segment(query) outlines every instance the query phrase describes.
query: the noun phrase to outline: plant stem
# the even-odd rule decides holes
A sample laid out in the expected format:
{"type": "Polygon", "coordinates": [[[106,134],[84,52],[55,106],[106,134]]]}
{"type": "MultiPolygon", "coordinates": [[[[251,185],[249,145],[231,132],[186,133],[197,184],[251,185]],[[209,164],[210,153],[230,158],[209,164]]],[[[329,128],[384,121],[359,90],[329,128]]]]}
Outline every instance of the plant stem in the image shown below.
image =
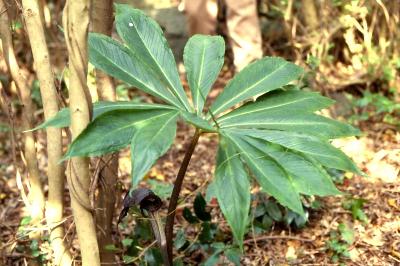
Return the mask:
{"type": "MultiPolygon", "coordinates": [[[[88,61],[88,56],[87,41],[90,18],[90,13],[92,1],[88,0],[79,1],[67,0],[63,12],[62,18],[66,45],[68,50],[69,70],[69,104],[70,110],[72,139],[74,139],[84,130],[91,119],[92,115],[92,102],[90,92],[87,85],[88,61]]],[[[86,207],[90,205],[89,193],[90,185],[89,159],[84,157],[75,157],[70,160],[67,180],[70,190],[72,211],[82,257],[82,266],[101,266],[100,260],[99,249],[96,233],[97,230],[92,211],[86,207]]]]}
{"type": "Polygon", "coordinates": [[[186,152],[180,168],[177,175],[171,195],[168,210],[168,212],[165,229],[168,254],[171,265],[173,260],[172,257],[173,232],[173,228],[175,215],[175,211],[177,206],[179,196],[182,186],[184,177],[186,172],[193,153],[198,141],[200,134],[200,130],[196,128],[196,131],[186,152]]]}
{"type": "MultiPolygon", "coordinates": [[[[3,0],[0,0],[0,36],[2,47],[2,55],[6,64],[9,73],[16,85],[17,93],[23,108],[22,117],[22,129],[27,130],[32,128],[33,116],[34,109],[31,94],[30,86],[21,68],[20,69],[13,45],[11,27],[10,21],[7,10],[8,6],[11,2],[3,0]]],[[[23,156],[25,157],[26,167],[26,174],[28,174],[30,187],[28,197],[32,207],[28,209],[32,218],[31,225],[36,226],[41,224],[44,216],[45,200],[37,159],[37,153],[35,145],[35,137],[33,132],[26,132],[22,134],[23,142],[23,156]]],[[[40,240],[41,232],[36,230],[29,235],[30,238],[40,240]]]]}
{"type": "Polygon", "coordinates": [[[154,235],[158,243],[159,248],[160,248],[164,263],[165,266],[172,266],[171,259],[170,261],[170,257],[168,254],[168,248],[166,244],[165,230],[159,214],[158,211],[154,211],[156,212],[149,212],[150,220],[150,221],[154,235]]]}
{"type": "MultiPolygon", "coordinates": [[[[117,198],[119,198],[117,187],[118,169],[118,152],[110,155],[105,155],[100,158],[99,170],[98,174],[100,183],[99,182],[96,206],[96,226],[101,230],[97,230],[97,234],[100,252],[101,263],[116,264],[115,256],[114,252],[107,251],[107,246],[113,243],[112,233],[113,231],[113,226],[112,222],[115,211],[115,203],[117,198]]],[[[109,11],[113,9],[113,0],[94,0],[92,3],[92,15],[92,31],[111,36],[114,18],[113,13],[109,11]]],[[[97,68],[95,71],[97,92],[100,101],[116,101],[116,94],[115,85],[112,77],[97,68]]]]}
{"type": "MultiPolygon", "coordinates": [[[[65,173],[64,165],[59,163],[63,154],[62,147],[63,149],[62,133],[60,128],[54,128],[50,127],[46,129],[47,156],[48,158],[47,168],[48,190],[48,198],[45,215],[48,228],[50,228],[50,242],[53,252],[53,265],[71,265],[73,260],[68,248],[65,244],[64,239],[65,232],[64,225],[59,222],[63,220],[64,198],[65,173]]],[[[50,56],[45,36],[45,32],[43,22],[40,17],[43,9],[40,5],[40,1],[22,0],[23,10],[23,14],[33,56],[35,67],[40,85],[40,90],[42,98],[44,114],[46,121],[50,118],[54,117],[58,112],[59,106],[57,99],[57,91],[55,85],[53,71],[50,60],[50,56]]]]}

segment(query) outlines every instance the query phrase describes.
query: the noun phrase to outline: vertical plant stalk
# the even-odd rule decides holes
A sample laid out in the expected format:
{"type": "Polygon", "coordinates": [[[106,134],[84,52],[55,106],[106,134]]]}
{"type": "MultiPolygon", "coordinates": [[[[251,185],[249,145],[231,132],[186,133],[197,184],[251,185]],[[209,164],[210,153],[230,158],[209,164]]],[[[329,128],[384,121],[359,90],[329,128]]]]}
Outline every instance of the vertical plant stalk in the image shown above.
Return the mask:
{"type": "MultiPolygon", "coordinates": [[[[18,65],[12,42],[11,26],[7,11],[7,7],[4,0],[0,0],[0,37],[2,41],[3,51],[8,70],[17,87],[18,95],[23,106],[22,122],[24,131],[32,128],[33,105],[29,88],[28,83],[18,65]]],[[[37,162],[37,156],[33,131],[23,133],[24,151],[24,155],[26,162],[27,172],[29,176],[30,189],[29,194],[29,200],[31,204],[30,213],[33,225],[40,224],[44,216],[44,210],[45,202],[44,195],[40,178],[40,174],[37,162]]],[[[40,239],[40,231],[37,231],[29,236],[32,238],[40,239]]]]}
{"type": "Polygon", "coordinates": [[[163,258],[164,266],[171,266],[172,264],[171,256],[169,256],[168,251],[168,247],[166,242],[166,238],[162,221],[158,211],[154,211],[156,212],[149,212],[150,221],[152,228],[154,234],[160,249],[163,258]]]}
{"type": "MultiPolygon", "coordinates": [[[[100,167],[99,176],[98,197],[96,203],[96,224],[100,229],[98,232],[98,237],[101,261],[104,263],[115,263],[115,254],[105,249],[107,245],[113,244],[112,237],[112,223],[117,195],[117,191],[116,186],[117,182],[118,162],[118,153],[114,153],[114,154],[102,156],[99,166],[100,167]]],[[[112,0],[93,0],[92,5],[92,28],[94,32],[100,33],[111,36],[113,24],[113,13],[112,0]]],[[[100,70],[95,69],[97,92],[100,100],[107,101],[116,101],[116,95],[115,86],[112,78],[100,70]]]]}
{"type": "MultiPolygon", "coordinates": [[[[91,0],[83,0],[79,1],[67,0],[63,13],[63,24],[68,51],[70,76],[69,83],[69,90],[71,125],[72,139],[76,138],[84,129],[90,120],[92,112],[92,104],[90,94],[87,85],[87,72],[88,66],[87,43],[87,38],[90,19],[91,0]]],[[[78,157],[70,160],[67,172],[71,198],[71,204],[79,242],[81,250],[82,266],[100,266],[99,250],[96,235],[96,227],[91,210],[87,208],[89,201],[90,176],[89,173],[89,162],[88,158],[78,157]]]]}
{"type": "MultiPolygon", "coordinates": [[[[47,224],[50,229],[50,242],[54,254],[53,261],[54,265],[72,265],[72,258],[70,252],[65,246],[63,239],[65,234],[62,221],[63,217],[64,173],[63,165],[58,163],[62,156],[62,133],[60,128],[47,127],[46,131],[48,163],[47,171],[49,191],[48,192],[48,199],[45,212],[47,224]]],[[[56,115],[59,110],[56,91],[49,53],[45,37],[43,22],[40,16],[40,7],[37,0],[23,0],[23,15],[30,42],[36,70],[40,85],[40,89],[43,103],[44,115],[46,120],[56,115]]]]}
{"type": "Polygon", "coordinates": [[[167,247],[169,259],[172,266],[173,256],[172,248],[173,240],[173,230],[175,215],[176,208],[178,203],[179,196],[187,169],[193,153],[198,142],[201,133],[199,129],[196,129],[195,133],[187,150],[186,151],[185,155],[180,168],[177,175],[171,195],[168,209],[168,213],[165,226],[166,240],[167,247]]]}
{"type": "Polygon", "coordinates": [[[316,8],[314,0],[302,0],[302,8],[304,19],[307,27],[311,32],[309,33],[312,33],[317,29],[319,24],[316,8]]]}

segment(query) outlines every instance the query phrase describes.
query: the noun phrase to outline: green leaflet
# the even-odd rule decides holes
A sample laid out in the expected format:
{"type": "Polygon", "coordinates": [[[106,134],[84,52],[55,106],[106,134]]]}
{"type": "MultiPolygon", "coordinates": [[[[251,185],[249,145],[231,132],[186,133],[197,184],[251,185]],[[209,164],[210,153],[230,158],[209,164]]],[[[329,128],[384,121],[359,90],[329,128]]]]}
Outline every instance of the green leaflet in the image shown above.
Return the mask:
{"type": "Polygon", "coordinates": [[[236,147],[236,149],[242,158],[243,158],[263,190],[278,200],[283,205],[297,213],[304,215],[303,209],[299,194],[293,184],[293,182],[281,166],[272,158],[268,156],[250,144],[240,135],[229,132],[224,132],[229,139],[236,147]]]}
{"type": "Polygon", "coordinates": [[[243,246],[243,238],[246,231],[246,227],[248,223],[248,218],[250,206],[250,184],[244,166],[235,150],[233,145],[223,138],[221,138],[217,156],[217,161],[215,173],[214,185],[218,202],[223,213],[232,230],[234,236],[242,250],[243,246]]]}
{"type": "Polygon", "coordinates": [[[257,120],[262,119],[274,113],[294,114],[301,113],[312,113],[321,109],[328,107],[333,104],[334,101],[328,98],[322,96],[318,93],[313,92],[295,91],[287,91],[280,90],[271,92],[260,97],[254,102],[248,103],[224,115],[217,119],[218,122],[221,126],[233,124],[249,120],[257,120]]]}
{"type": "Polygon", "coordinates": [[[272,158],[292,177],[291,180],[295,188],[299,193],[307,195],[313,195],[324,196],[341,194],[335,186],[326,171],[321,167],[309,161],[304,157],[300,155],[278,147],[274,147],[269,143],[255,138],[244,136],[244,139],[253,146],[272,158]]]}
{"type": "Polygon", "coordinates": [[[139,123],[137,131],[132,139],[131,146],[132,170],[132,186],[137,185],[154,164],[159,157],[165,154],[174,141],[176,132],[176,123],[179,112],[170,112],[165,115],[150,119],[139,123]]]}
{"type": "Polygon", "coordinates": [[[215,36],[195,35],[190,38],[185,47],[183,57],[189,85],[192,95],[194,107],[198,115],[202,112],[205,100],[222,67],[224,62],[225,44],[223,38],[220,36],[215,36]]]}
{"type": "Polygon", "coordinates": [[[313,158],[321,164],[325,166],[337,169],[354,172],[355,173],[362,174],[355,164],[341,151],[333,146],[328,142],[320,139],[313,136],[291,132],[271,130],[261,130],[251,129],[247,130],[241,129],[235,129],[234,132],[265,140],[302,153],[313,158]]]}
{"type": "Polygon", "coordinates": [[[56,115],[49,119],[45,121],[41,124],[34,128],[28,131],[35,131],[40,129],[44,129],[48,127],[54,127],[58,128],[67,127],[70,125],[70,112],[69,108],[62,108],[56,115]]]}
{"type": "Polygon", "coordinates": [[[182,106],[177,98],[167,88],[161,80],[157,79],[153,71],[143,63],[139,57],[122,44],[107,36],[95,33],[89,33],[89,61],[97,68],[112,76],[125,82],[147,93],[159,98],[168,103],[177,107],[181,107],[182,106]]]}
{"type": "Polygon", "coordinates": [[[115,110],[102,114],[89,124],[87,128],[73,141],[63,159],[67,159],[76,156],[97,156],[118,150],[128,145],[131,141],[139,126],[145,123],[150,123],[158,118],[170,116],[179,112],[175,110],[115,110]]]}
{"type": "Polygon", "coordinates": [[[303,72],[303,71],[300,67],[281,58],[275,57],[264,57],[264,58],[256,61],[245,68],[234,77],[227,85],[220,95],[216,98],[215,102],[211,105],[210,112],[216,115],[245,100],[268,92],[279,88],[298,78],[303,72]]]}
{"type": "Polygon", "coordinates": [[[161,29],[157,23],[138,9],[134,9],[128,5],[115,4],[116,12],[116,26],[119,36],[122,38],[129,48],[147,69],[151,69],[154,73],[154,77],[161,81],[164,88],[168,89],[179,100],[181,108],[187,111],[191,111],[192,109],[182,86],[180,80],[176,65],[171,49],[170,49],[161,29]]]}
{"type": "Polygon", "coordinates": [[[325,139],[331,139],[359,135],[360,131],[351,126],[319,115],[307,113],[287,113],[284,109],[279,112],[274,112],[267,115],[265,117],[261,115],[257,115],[253,117],[244,118],[239,121],[230,123],[226,123],[220,127],[223,128],[251,128],[275,130],[279,130],[302,133],[318,136],[325,139]]]}
{"type": "Polygon", "coordinates": [[[201,129],[206,132],[217,132],[217,131],[209,122],[198,115],[191,113],[183,111],[181,111],[181,115],[185,121],[195,126],[196,127],[201,129]]]}
{"type": "MultiPolygon", "coordinates": [[[[172,107],[167,105],[155,104],[140,103],[124,101],[111,102],[105,101],[100,101],[93,104],[93,120],[100,115],[106,112],[116,110],[122,109],[139,110],[146,110],[169,109],[175,109],[172,107]]],[[[32,131],[42,129],[49,127],[54,127],[58,128],[67,127],[70,125],[70,112],[69,108],[63,108],[53,117],[34,128],[30,130],[32,131]]]]}

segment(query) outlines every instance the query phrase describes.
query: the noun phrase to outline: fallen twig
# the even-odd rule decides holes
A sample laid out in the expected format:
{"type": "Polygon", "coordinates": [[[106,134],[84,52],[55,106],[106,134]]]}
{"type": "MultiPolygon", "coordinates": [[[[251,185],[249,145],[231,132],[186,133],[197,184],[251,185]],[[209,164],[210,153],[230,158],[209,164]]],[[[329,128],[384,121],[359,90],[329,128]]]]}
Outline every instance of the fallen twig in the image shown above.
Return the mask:
{"type": "Polygon", "coordinates": [[[255,238],[248,239],[244,241],[244,244],[248,244],[248,243],[261,241],[279,239],[286,239],[295,240],[303,242],[312,242],[316,241],[314,239],[310,239],[293,236],[281,235],[269,235],[267,236],[263,236],[255,238]]]}

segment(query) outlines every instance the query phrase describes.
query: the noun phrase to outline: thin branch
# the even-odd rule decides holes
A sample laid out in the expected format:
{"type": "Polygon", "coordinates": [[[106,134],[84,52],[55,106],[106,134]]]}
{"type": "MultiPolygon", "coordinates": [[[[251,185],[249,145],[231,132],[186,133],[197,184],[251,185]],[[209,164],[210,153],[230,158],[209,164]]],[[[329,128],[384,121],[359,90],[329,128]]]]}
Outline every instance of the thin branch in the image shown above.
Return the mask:
{"type": "Polygon", "coordinates": [[[269,235],[267,236],[260,236],[262,237],[248,239],[244,241],[244,244],[248,244],[248,243],[261,241],[279,239],[285,239],[296,240],[302,242],[312,242],[316,241],[312,239],[308,239],[294,236],[278,235],[269,235]]]}

